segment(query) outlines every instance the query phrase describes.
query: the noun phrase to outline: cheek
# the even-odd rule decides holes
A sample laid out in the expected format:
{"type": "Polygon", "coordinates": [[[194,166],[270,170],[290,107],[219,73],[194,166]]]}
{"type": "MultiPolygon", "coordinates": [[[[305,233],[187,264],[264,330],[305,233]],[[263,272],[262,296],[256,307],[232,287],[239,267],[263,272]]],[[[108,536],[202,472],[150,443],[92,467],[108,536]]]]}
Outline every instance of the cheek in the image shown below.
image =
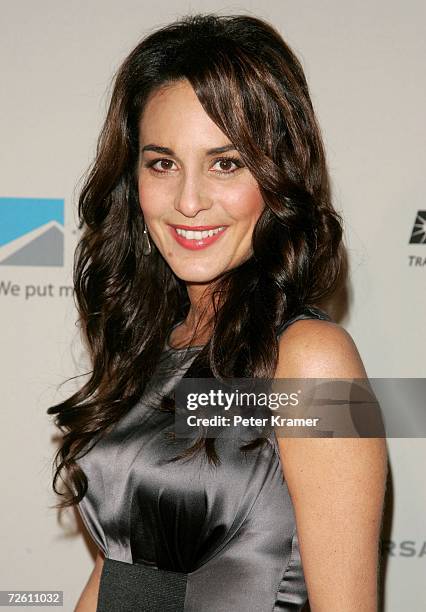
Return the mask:
{"type": "Polygon", "coordinates": [[[139,181],[138,188],[139,204],[145,217],[148,219],[155,216],[160,212],[159,207],[161,203],[161,198],[159,198],[158,189],[154,189],[150,184],[149,181],[139,181]]]}
{"type": "Polygon", "coordinates": [[[242,221],[246,221],[249,225],[258,219],[264,207],[263,199],[257,184],[253,185],[243,185],[234,191],[227,200],[227,211],[235,220],[242,221]]]}

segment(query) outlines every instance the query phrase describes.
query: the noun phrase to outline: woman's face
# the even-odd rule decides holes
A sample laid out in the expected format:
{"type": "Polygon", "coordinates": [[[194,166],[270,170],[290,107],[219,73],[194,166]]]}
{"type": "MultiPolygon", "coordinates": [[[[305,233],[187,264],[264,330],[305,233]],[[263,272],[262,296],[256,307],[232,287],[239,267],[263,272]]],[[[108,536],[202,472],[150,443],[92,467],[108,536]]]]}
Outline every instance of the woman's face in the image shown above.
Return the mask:
{"type": "Polygon", "coordinates": [[[140,122],[139,136],[138,190],[140,203],[150,236],[166,261],[177,276],[187,282],[208,282],[245,261],[252,254],[251,243],[253,229],[264,207],[258,184],[229,140],[205,112],[189,82],[185,80],[156,90],[148,100],[140,122]]]}

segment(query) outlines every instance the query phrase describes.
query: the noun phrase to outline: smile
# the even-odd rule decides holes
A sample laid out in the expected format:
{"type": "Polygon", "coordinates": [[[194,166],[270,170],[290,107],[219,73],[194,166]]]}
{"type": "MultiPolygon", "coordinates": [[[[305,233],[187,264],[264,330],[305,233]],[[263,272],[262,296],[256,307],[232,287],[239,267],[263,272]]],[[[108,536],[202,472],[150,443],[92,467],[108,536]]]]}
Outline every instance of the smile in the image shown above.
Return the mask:
{"type": "Polygon", "coordinates": [[[190,229],[179,226],[169,226],[173,237],[178,243],[185,248],[192,250],[197,250],[205,248],[209,246],[218,240],[226,230],[227,226],[205,227],[199,227],[190,229]]]}

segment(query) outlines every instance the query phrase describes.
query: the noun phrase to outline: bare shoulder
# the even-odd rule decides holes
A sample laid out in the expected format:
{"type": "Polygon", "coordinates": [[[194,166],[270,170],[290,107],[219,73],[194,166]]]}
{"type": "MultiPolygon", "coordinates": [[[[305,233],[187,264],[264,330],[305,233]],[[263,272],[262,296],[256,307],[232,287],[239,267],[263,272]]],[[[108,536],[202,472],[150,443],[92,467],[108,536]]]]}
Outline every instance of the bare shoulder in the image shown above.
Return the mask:
{"type": "Polygon", "coordinates": [[[363,378],[367,376],[362,360],[355,343],[348,331],[338,324],[330,321],[314,319],[295,320],[281,335],[279,339],[279,358],[276,373],[276,378],[322,378],[363,378]]]}

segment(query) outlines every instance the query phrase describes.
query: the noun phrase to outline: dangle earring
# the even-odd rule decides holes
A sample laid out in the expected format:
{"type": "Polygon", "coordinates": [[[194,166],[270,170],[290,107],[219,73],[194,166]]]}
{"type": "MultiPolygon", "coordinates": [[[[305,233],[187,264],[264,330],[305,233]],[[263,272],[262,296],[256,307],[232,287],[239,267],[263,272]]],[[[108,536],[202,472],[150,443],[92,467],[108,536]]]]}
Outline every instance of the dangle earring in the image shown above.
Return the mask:
{"type": "Polygon", "coordinates": [[[152,250],[149,238],[149,236],[147,228],[145,222],[144,223],[144,227],[142,239],[142,254],[145,256],[151,255],[150,254],[152,250]]]}

